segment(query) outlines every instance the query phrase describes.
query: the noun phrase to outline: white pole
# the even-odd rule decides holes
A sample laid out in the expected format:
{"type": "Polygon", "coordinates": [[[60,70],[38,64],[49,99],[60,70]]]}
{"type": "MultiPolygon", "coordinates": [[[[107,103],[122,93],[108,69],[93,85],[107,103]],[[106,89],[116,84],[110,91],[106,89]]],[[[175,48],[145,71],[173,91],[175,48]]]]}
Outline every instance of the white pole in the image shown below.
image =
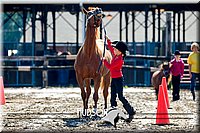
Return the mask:
{"type": "MultiPolygon", "coordinates": [[[[81,11],[82,17],[82,43],[84,43],[85,35],[85,25],[86,27],[85,17],[86,17],[84,13],[82,12],[81,11]]],[[[83,3],[81,3],[79,4],[81,9],[83,8],[83,3]]]]}

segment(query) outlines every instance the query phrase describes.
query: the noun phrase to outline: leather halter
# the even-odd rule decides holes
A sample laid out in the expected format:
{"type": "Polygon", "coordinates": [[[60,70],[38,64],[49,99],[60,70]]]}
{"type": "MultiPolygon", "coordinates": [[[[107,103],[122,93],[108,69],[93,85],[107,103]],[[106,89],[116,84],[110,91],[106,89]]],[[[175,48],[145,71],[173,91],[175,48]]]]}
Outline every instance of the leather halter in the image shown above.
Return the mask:
{"type": "Polygon", "coordinates": [[[96,20],[98,17],[98,19],[102,18],[102,16],[103,12],[101,8],[96,8],[96,9],[88,12],[88,16],[87,20],[89,20],[93,15],[95,18],[96,20]]]}

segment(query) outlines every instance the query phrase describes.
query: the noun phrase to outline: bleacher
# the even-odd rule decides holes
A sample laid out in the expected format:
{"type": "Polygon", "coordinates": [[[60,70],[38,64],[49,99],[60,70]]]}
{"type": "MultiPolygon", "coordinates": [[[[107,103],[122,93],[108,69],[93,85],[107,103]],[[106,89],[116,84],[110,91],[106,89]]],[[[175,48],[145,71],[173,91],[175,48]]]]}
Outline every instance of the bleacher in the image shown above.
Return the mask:
{"type": "MultiPolygon", "coordinates": [[[[184,62],[184,73],[183,77],[181,81],[181,87],[186,88],[188,88],[189,89],[191,81],[190,82],[189,71],[189,64],[187,62],[188,57],[191,51],[180,51],[181,55],[181,58],[184,62]]],[[[198,79],[197,82],[198,84],[198,79]]]]}

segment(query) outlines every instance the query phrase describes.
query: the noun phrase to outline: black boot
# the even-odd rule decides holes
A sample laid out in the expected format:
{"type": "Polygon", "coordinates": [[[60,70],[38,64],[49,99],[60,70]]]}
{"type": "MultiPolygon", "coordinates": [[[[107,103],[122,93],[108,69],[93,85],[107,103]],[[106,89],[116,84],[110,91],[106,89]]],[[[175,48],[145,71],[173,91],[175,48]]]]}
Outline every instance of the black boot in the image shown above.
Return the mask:
{"type": "Polygon", "coordinates": [[[195,92],[194,91],[190,92],[192,93],[193,99],[195,102],[195,92]]]}
{"type": "Polygon", "coordinates": [[[134,111],[133,114],[129,114],[129,116],[126,120],[126,122],[130,123],[134,117],[134,116],[136,113],[136,111],[134,111]]]}
{"type": "Polygon", "coordinates": [[[129,115],[129,116],[125,121],[129,123],[132,121],[133,117],[133,115],[129,115]]]}
{"type": "Polygon", "coordinates": [[[127,118],[126,122],[131,122],[134,117],[134,116],[136,113],[136,112],[130,104],[129,103],[125,105],[123,105],[123,106],[128,113],[129,114],[129,118],[127,118]]]}

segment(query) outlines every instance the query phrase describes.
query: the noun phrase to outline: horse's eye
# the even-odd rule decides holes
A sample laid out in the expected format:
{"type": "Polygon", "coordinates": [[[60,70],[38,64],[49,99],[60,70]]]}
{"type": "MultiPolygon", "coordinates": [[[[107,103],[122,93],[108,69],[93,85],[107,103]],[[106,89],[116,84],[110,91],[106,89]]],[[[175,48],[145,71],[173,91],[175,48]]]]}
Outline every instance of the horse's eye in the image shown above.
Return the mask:
{"type": "Polygon", "coordinates": [[[89,16],[93,15],[93,12],[89,11],[88,13],[88,17],[89,16]]]}

